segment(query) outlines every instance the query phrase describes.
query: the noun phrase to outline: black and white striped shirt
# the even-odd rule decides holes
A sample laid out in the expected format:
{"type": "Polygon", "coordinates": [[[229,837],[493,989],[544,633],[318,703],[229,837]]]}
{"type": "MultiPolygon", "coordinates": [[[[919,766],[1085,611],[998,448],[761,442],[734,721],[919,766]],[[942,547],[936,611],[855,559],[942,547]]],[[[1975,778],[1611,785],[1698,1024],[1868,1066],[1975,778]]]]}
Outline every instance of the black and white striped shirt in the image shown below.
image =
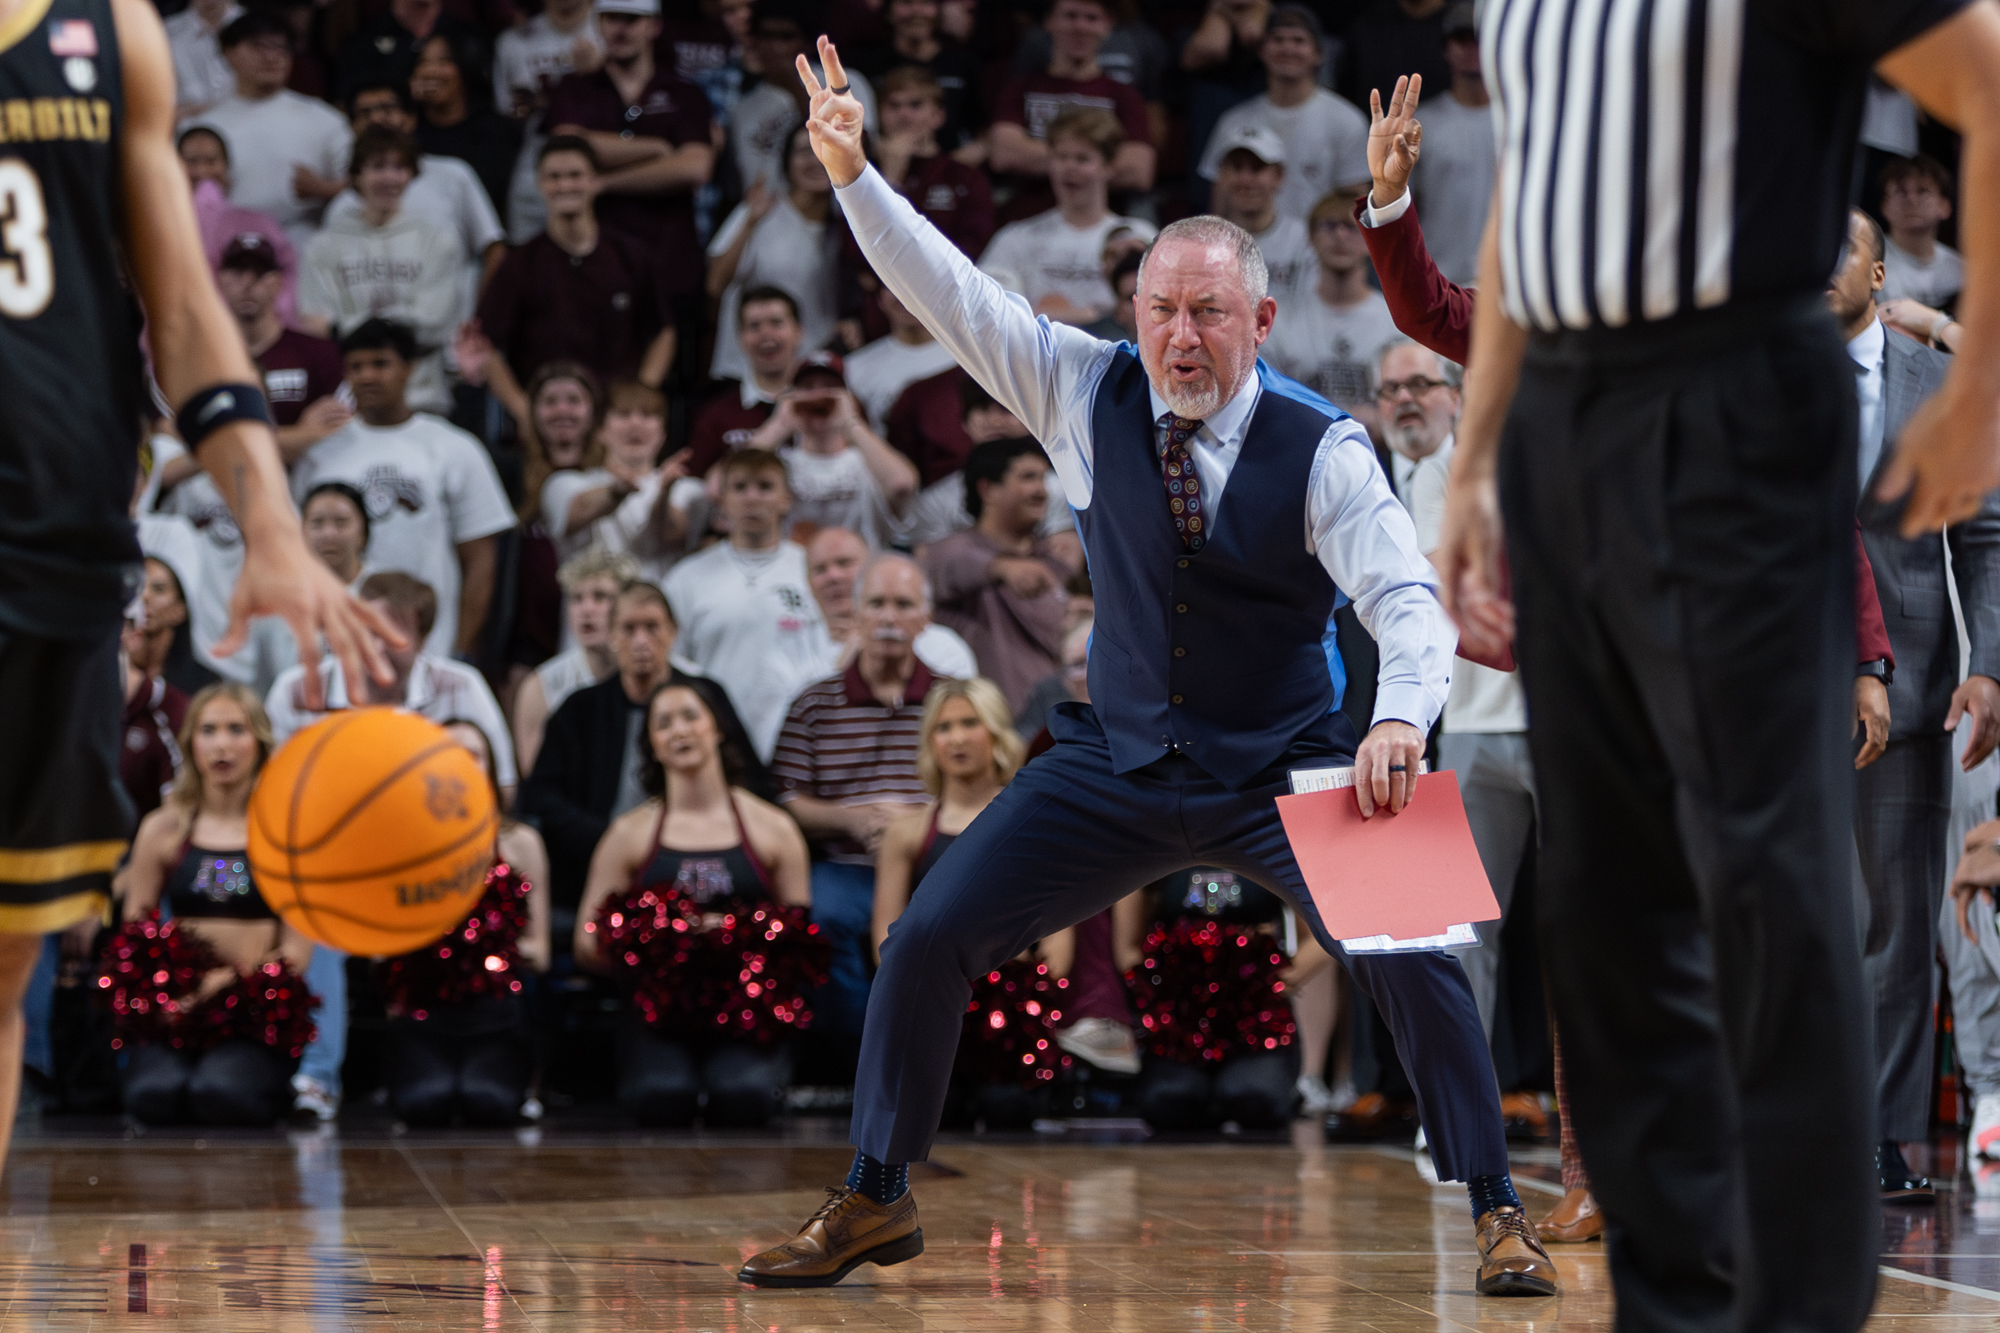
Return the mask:
{"type": "Polygon", "coordinates": [[[1488,0],[1479,24],[1497,144],[1501,275],[1506,312],[1522,327],[1543,329],[1613,327],[1756,297],[1812,292],[1825,284],[1843,238],[1855,140],[1869,72],[1876,60],[1952,14],[1968,0],[1488,0]]]}

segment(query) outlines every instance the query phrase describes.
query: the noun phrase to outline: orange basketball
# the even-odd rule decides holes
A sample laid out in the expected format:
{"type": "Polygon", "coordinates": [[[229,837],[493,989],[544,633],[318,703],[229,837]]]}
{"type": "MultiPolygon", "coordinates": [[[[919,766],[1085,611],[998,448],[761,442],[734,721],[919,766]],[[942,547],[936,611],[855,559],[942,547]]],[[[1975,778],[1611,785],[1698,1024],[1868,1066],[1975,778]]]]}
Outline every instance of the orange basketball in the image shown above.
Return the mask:
{"type": "Polygon", "coordinates": [[[499,817],[486,773],[478,761],[439,726],[417,715],[386,707],[339,712],[296,734],[266,762],[249,806],[248,854],[258,889],[286,922],[315,941],[358,955],[397,954],[425,946],[467,917],[479,899],[494,853],[499,817]]]}

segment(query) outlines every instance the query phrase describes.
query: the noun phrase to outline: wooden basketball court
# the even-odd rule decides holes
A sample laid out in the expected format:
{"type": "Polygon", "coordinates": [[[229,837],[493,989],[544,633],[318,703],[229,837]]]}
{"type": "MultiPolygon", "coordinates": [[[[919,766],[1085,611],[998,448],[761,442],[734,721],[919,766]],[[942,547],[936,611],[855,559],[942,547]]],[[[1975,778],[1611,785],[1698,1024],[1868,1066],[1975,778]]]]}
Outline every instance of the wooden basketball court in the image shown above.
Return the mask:
{"type": "MultiPolygon", "coordinates": [[[[5,1176],[8,1208],[0,1257],[0,1329],[258,1330],[971,1330],[988,1333],[1064,1330],[1505,1330],[1610,1328],[1611,1304],[1602,1244],[1552,1247],[1567,1290],[1559,1300],[1493,1300],[1474,1297],[1472,1236],[1462,1188],[1428,1186],[1400,1148],[1324,1145],[1307,1125],[1287,1141],[1135,1143],[954,1138],[940,1145],[932,1167],[915,1174],[929,1251],[918,1261],[892,1270],[863,1269],[835,1290],[759,1293],[732,1280],[739,1261],[795,1228],[849,1161],[841,1122],[826,1120],[779,1135],[741,1138],[599,1134],[400,1136],[369,1130],[319,1134],[23,1130],[5,1176]]],[[[2000,1167],[1987,1199],[1964,1174],[1937,1209],[1896,1212],[1886,1222],[1875,1330],[1974,1333],[2000,1328],[2000,1167]]],[[[1554,1154],[1534,1149],[1516,1159],[1524,1196],[1538,1215],[1554,1202],[1554,1154]]]]}

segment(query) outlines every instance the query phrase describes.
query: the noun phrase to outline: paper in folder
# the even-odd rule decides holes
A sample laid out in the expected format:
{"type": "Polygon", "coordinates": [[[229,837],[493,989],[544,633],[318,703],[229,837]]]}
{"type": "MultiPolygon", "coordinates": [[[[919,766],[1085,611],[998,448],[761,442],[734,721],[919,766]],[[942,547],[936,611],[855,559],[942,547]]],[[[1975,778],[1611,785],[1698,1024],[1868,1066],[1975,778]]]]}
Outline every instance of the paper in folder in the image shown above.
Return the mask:
{"type": "Polygon", "coordinates": [[[1295,856],[1327,929],[1351,953],[1420,951],[1478,945],[1474,922],[1498,919],[1501,913],[1473,841],[1454,773],[1419,774],[1413,799],[1399,815],[1380,808],[1372,819],[1362,820],[1354,792],[1354,769],[1346,767],[1293,770],[1292,793],[1276,801],[1295,856]]]}

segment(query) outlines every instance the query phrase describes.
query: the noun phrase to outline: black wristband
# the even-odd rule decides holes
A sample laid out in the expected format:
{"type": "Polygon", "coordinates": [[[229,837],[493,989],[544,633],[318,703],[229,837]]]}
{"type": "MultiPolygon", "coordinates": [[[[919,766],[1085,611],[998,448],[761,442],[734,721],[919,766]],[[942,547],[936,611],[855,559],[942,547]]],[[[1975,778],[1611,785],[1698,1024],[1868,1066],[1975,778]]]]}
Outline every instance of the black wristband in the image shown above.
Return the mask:
{"type": "Polygon", "coordinates": [[[190,452],[195,452],[207,437],[225,425],[238,421],[255,421],[270,426],[271,420],[264,393],[260,387],[252,384],[227,383],[210,386],[195,393],[177,412],[176,424],[183,442],[190,452]]]}
{"type": "Polygon", "coordinates": [[[1893,680],[1893,667],[1888,659],[1878,658],[1869,661],[1857,663],[1855,672],[1856,676],[1871,676],[1882,680],[1886,688],[1893,680]]]}

